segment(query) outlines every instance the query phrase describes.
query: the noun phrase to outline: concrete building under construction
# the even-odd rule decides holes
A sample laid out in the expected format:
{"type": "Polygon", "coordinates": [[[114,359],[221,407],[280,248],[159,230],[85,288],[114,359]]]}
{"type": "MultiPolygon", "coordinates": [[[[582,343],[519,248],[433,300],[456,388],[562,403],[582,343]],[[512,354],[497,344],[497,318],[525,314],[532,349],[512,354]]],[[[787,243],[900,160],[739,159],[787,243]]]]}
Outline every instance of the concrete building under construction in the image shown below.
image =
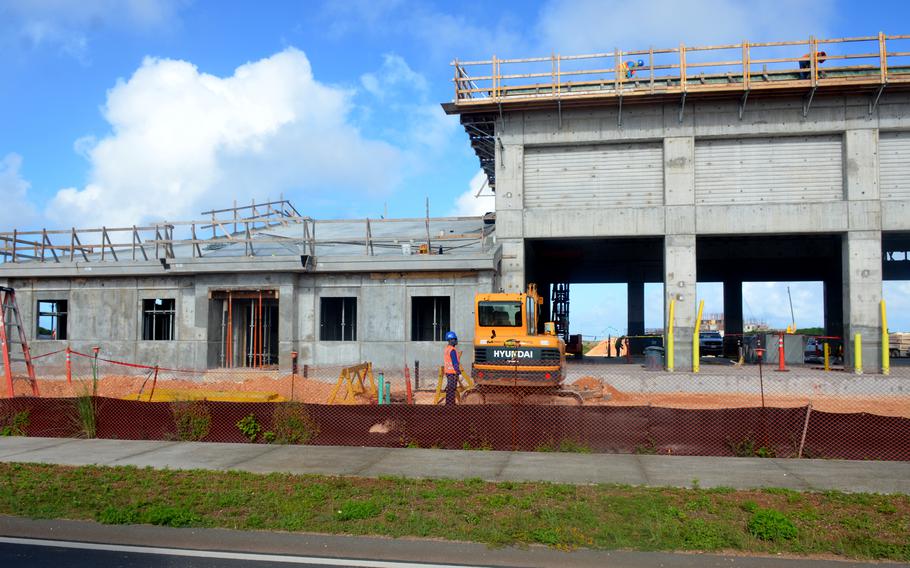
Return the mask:
{"type": "Polygon", "coordinates": [[[15,287],[33,339],[85,348],[102,342],[110,356],[145,362],[163,360],[193,368],[289,365],[290,352],[298,350],[303,364],[326,365],[368,360],[380,365],[438,359],[441,334],[450,327],[472,340],[474,293],[488,291],[520,291],[533,281],[551,294],[543,314],[564,323],[568,321],[568,286],[574,283],[628,283],[629,334],[644,333],[644,283],[664,283],[666,322],[673,303],[677,369],[691,364],[697,282],[724,282],[725,332],[743,332],[742,285],[744,281],[823,281],[826,333],[862,337],[866,370],[876,372],[880,345],[882,280],[910,277],[910,35],[873,37],[622,51],[581,56],[454,62],[455,97],[444,110],[460,117],[496,196],[495,229],[491,218],[435,218],[395,220],[317,221],[300,214],[286,201],[208,212],[195,221],[112,229],[3,232],[0,283],[15,287]]]}
{"type": "Polygon", "coordinates": [[[297,351],[302,365],[341,365],[359,361],[398,367],[415,360],[435,363],[443,336],[449,328],[472,330],[473,296],[477,290],[494,290],[499,251],[493,240],[493,226],[479,217],[340,221],[318,221],[300,215],[288,201],[280,201],[207,212],[202,220],[124,228],[3,233],[5,263],[0,266],[0,282],[16,289],[20,308],[32,339],[46,352],[67,344],[77,351],[90,352],[92,346],[101,345],[107,358],[196,369],[217,368],[289,368],[293,351],[297,351]]]}

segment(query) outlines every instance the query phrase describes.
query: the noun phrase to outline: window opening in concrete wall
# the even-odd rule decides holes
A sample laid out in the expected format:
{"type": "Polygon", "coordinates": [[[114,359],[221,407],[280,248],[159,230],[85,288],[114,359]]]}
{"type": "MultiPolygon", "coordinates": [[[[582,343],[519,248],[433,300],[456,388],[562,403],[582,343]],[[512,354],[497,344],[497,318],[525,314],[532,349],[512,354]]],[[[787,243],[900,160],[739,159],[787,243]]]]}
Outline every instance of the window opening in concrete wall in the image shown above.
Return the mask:
{"type": "Polygon", "coordinates": [[[231,290],[211,292],[212,307],[209,328],[209,347],[215,347],[214,356],[210,350],[209,364],[230,368],[276,368],[278,364],[279,310],[279,302],[276,290],[231,290]]]}
{"type": "Polygon", "coordinates": [[[174,339],[175,319],[175,299],[169,298],[158,298],[154,299],[144,299],[142,306],[142,339],[154,341],[169,341],[174,339]]]}
{"type": "Polygon", "coordinates": [[[320,341],[356,341],[356,330],[357,302],[355,297],[322,297],[320,304],[320,341]]]}
{"type": "Polygon", "coordinates": [[[37,305],[38,316],[37,318],[36,339],[43,340],[67,340],[67,310],[68,304],[67,300],[38,300],[37,305]]]}
{"type": "Polygon", "coordinates": [[[414,296],[412,300],[411,337],[412,341],[443,341],[446,333],[450,328],[450,296],[428,296],[424,297],[414,296]]]}

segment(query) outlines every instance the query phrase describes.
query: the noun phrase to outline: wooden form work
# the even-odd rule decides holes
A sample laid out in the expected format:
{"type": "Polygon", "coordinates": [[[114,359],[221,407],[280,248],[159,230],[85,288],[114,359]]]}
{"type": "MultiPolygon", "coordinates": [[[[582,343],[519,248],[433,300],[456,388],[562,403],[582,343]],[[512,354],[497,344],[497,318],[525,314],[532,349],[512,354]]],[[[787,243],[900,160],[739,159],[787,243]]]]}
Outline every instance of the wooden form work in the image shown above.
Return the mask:
{"type": "Polygon", "coordinates": [[[879,35],[831,39],[810,38],[792,41],[695,46],[623,51],[618,49],[606,53],[514,59],[493,58],[482,61],[453,61],[455,96],[450,112],[461,113],[500,108],[505,105],[602,99],[618,99],[619,105],[626,96],[678,95],[683,106],[686,93],[744,92],[742,105],[750,91],[792,89],[813,90],[825,86],[871,87],[875,94],[870,106],[873,110],[884,86],[910,82],[910,35],[879,35]]]}

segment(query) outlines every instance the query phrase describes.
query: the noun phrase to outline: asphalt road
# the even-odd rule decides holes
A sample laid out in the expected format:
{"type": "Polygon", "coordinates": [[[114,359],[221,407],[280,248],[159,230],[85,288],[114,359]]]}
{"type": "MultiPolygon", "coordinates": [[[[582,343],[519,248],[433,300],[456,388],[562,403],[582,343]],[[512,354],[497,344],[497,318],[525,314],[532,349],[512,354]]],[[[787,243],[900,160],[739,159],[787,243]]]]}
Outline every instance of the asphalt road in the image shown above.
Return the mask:
{"type": "Polygon", "coordinates": [[[93,568],[100,567],[133,568],[160,567],[205,568],[254,566],[258,568],[282,568],[286,567],[333,568],[345,567],[358,568],[459,568],[469,565],[453,565],[315,557],[180,549],[86,543],[67,541],[51,541],[0,537],[0,566],[12,568],[25,567],[49,567],[93,568]]]}
{"type": "Polygon", "coordinates": [[[577,550],[568,552],[539,546],[491,548],[482,544],[422,539],[404,539],[213,529],[178,529],[163,527],[126,525],[114,526],[85,521],[37,520],[0,516],[0,568],[33,567],[180,567],[251,566],[256,567],[447,568],[483,567],[524,568],[572,567],[579,568],[783,568],[868,568],[882,564],[817,559],[735,555],[618,551],[577,550]]]}

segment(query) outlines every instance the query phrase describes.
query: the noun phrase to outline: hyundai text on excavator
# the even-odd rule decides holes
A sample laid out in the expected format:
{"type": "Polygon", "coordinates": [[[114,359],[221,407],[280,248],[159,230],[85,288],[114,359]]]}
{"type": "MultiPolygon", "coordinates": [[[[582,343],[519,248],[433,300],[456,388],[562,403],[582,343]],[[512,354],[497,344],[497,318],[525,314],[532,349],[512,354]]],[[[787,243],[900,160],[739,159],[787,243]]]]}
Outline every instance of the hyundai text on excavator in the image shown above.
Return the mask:
{"type": "Polygon", "coordinates": [[[476,294],[475,302],[474,362],[472,368],[474,387],[462,393],[461,402],[468,404],[582,404],[582,398],[577,392],[561,388],[565,377],[565,343],[555,332],[554,323],[546,322],[543,334],[538,333],[539,311],[543,302],[535,284],[530,284],[526,293],[498,293],[476,294]]]}

